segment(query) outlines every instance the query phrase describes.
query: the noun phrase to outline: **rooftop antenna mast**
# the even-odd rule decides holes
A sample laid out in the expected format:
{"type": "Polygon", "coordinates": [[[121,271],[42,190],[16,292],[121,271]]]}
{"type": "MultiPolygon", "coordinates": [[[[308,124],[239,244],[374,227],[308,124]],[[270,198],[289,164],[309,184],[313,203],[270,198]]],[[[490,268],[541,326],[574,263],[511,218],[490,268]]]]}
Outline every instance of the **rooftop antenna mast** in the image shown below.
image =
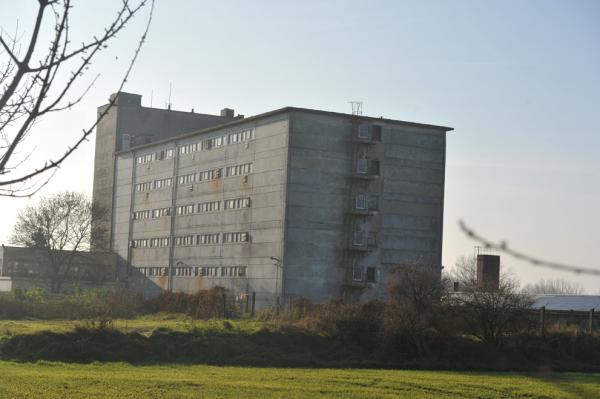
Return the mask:
{"type": "Polygon", "coordinates": [[[362,115],[362,111],[363,103],[362,101],[349,101],[352,107],[352,115],[356,115],[358,116],[362,115]]]}
{"type": "Polygon", "coordinates": [[[172,109],[171,108],[172,103],[171,102],[172,83],[171,81],[169,84],[169,91],[168,104],[167,104],[168,106],[168,110],[172,109]]]}

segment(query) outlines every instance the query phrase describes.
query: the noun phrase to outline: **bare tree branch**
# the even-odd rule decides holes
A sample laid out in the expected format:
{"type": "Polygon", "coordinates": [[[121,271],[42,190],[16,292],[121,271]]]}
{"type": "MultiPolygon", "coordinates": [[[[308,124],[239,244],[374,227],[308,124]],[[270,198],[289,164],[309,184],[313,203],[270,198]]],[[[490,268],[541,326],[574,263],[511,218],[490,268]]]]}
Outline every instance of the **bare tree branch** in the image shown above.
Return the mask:
{"type": "Polygon", "coordinates": [[[149,5],[148,17],[143,33],[138,42],[129,64],[116,92],[120,92],[125,85],[147,36],[152,19],[155,0],[137,0],[134,5],[132,0],[123,0],[116,15],[101,34],[73,49],[70,48],[70,23],[72,0],[39,0],[39,5],[33,30],[24,57],[19,57],[18,35],[2,37],[4,30],[0,30],[0,56],[4,53],[8,60],[0,69],[0,152],[0,196],[25,197],[33,195],[51,179],[57,169],[91,134],[101,119],[105,117],[116,102],[116,97],[112,98],[91,126],[82,130],[80,137],[59,156],[48,160],[35,167],[26,167],[25,162],[32,155],[28,150],[25,159],[17,159],[23,151],[17,150],[24,147],[24,141],[32,132],[32,127],[36,121],[48,113],[59,112],[79,104],[97,81],[99,74],[95,76],[79,95],[69,99],[72,89],[89,68],[93,60],[107,45],[143,8],[149,5]],[[54,15],[54,25],[53,36],[47,51],[34,67],[33,57],[42,41],[40,33],[45,20],[44,16],[50,13],[54,15]],[[70,68],[70,72],[64,81],[59,82],[59,76],[64,76],[64,68],[70,68]],[[44,175],[48,178],[39,179],[32,185],[21,184],[44,175]]]}
{"type": "Polygon", "coordinates": [[[540,259],[509,248],[507,243],[504,240],[499,243],[495,243],[477,234],[474,230],[470,228],[461,220],[459,223],[460,228],[465,234],[486,247],[495,249],[520,260],[526,261],[534,266],[549,268],[557,270],[566,271],[579,274],[596,275],[600,276],[600,269],[594,268],[589,268],[559,263],[540,259]]]}

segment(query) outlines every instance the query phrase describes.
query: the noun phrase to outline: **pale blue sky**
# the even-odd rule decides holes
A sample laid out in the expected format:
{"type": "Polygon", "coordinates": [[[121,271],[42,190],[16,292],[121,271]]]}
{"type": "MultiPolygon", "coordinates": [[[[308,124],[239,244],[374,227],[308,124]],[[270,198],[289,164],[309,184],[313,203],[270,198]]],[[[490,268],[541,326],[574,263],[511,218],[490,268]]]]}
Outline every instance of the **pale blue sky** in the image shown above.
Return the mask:
{"type": "MultiPolygon", "coordinates": [[[[211,1],[158,0],[150,36],[125,90],[144,95],[143,104],[149,106],[151,94],[155,108],[165,106],[171,81],[173,108],[214,114],[227,105],[248,116],[288,105],[350,112],[349,100],[362,100],[367,115],[451,126],[456,129],[448,136],[444,252],[444,265],[451,266],[459,255],[472,253],[474,244],[458,231],[457,220],[461,217],[487,237],[506,240],[516,248],[544,258],[600,268],[596,252],[600,244],[600,139],[597,118],[600,111],[600,1],[211,1]]],[[[39,157],[60,149],[94,118],[95,109],[113,91],[135,37],[142,29],[141,18],[96,65],[103,77],[83,105],[59,117],[47,118],[37,128],[44,141],[38,148],[39,157]]],[[[92,193],[93,145],[89,143],[61,169],[46,195],[68,188],[92,193]]],[[[600,279],[538,269],[505,257],[502,262],[525,283],[544,277],[558,277],[581,281],[590,292],[600,292],[600,279]]],[[[74,26],[78,35],[100,25],[120,3],[116,0],[99,2],[79,1],[76,11],[83,22],[74,26]]],[[[21,28],[28,29],[29,8],[34,2],[0,0],[0,25],[11,30],[18,16],[21,28]]],[[[7,215],[0,226],[0,242],[6,242],[17,210],[30,201],[0,198],[0,206],[7,215]]]]}

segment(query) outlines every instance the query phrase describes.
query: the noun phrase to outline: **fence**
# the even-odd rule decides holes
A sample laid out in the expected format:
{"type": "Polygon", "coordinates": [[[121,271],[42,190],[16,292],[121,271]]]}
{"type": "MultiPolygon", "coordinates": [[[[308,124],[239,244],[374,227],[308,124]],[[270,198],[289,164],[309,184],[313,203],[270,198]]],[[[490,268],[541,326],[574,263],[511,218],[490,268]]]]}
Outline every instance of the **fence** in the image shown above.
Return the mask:
{"type": "Polygon", "coordinates": [[[600,322],[600,318],[596,317],[594,309],[590,309],[589,311],[580,311],[550,310],[543,307],[539,309],[532,310],[532,316],[538,316],[538,321],[539,331],[541,335],[545,334],[550,326],[557,326],[562,327],[567,326],[576,328],[580,331],[584,331],[592,335],[596,330],[597,332],[600,322]]]}

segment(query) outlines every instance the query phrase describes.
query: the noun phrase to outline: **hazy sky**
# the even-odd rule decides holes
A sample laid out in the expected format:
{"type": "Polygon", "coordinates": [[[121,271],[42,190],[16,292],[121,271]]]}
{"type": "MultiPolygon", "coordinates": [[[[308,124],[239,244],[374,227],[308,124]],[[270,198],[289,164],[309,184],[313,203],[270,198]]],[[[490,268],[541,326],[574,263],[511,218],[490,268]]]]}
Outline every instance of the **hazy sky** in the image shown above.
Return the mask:
{"type": "MultiPolygon", "coordinates": [[[[456,129],[448,135],[444,235],[444,264],[450,268],[460,254],[472,254],[474,244],[460,232],[456,222],[461,218],[484,235],[495,240],[505,239],[513,247],[543,258],[600,268],[597,253],[600,248],[600,129],[600,2],[596,1],[251,1],[202,1],[158,0],[148,41],[125,90],[143,95],[144,106],[165,107],[171,81],[173,109],[215,113],[227,106],[247,116],[290,105],[349,113],[349,100],[363,100],[365,115],[451,126],[456,129]]],[[[85,102],[73,110],[47,119],[38,124],[29,144],[37,143],[36,155],[39,160],[58,152],[94,119],[95,110],[114,90],[144,24],[140,17],[93,67],[103,74],[85,102]]],[[[69,188],[92,194],[93,142],[87,144],[63,166],[42,196],[69,188]]],[[[109,19],[120,1],[76,1],[75,42],[82,40],[109,19]]],[[[590,293],[600,292],[600,277],[587,277],[541,269],[504,257],[502,266],[511,270],[525,283],[553,276],[580,281],[590,293]]],[[[24,34],[29,32],[34,1],[0,0],[0,26],[12,32],[17,18],[24,34]]],[[[17,210],[36,201],[1,198],[0,242],[7,242],[17,210]]]]}

